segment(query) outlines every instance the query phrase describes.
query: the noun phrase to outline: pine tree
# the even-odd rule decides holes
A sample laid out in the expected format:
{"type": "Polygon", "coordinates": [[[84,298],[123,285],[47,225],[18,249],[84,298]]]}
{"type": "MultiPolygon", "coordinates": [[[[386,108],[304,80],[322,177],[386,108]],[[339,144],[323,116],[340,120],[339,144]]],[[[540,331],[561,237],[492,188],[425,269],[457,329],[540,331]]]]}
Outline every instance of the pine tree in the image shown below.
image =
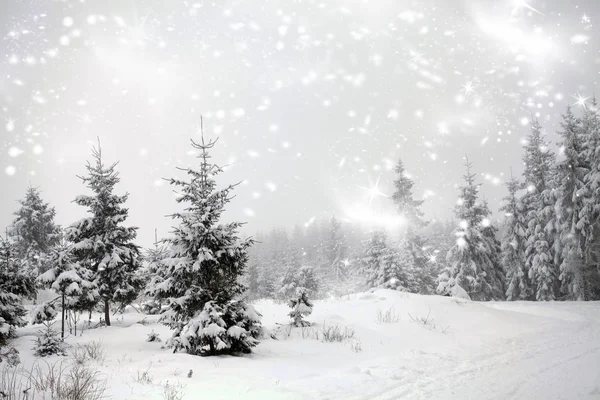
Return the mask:
{"type": "Polygon", "coordinates": [[[427,223],[424,219],[424,215],[420,208],[424,201],[414,199],[412,190],[414,185],[414,181],[409,176],[406,172],[403,164],[400,159],[394,171],[397,175],[397,178],[394,182],[395,191],[392,195],[392,199],[396,207],[398,213],[404,217],[408,225],[411,230],[417,229],[426,226],[427,223]]]}
{"type": "Polygon", "coordinates": [[[556,194],[553,188],[552,176],[554,168],[554,154],[548,150],[548,146],[542,137],[541,127],[536,119],[532,125],[531,132],[524,147],[525,151],[523,161],[525,166],[523,187],[527,190],[521,201],[524,207],[526,232],[525,265],[533,295],[536,300],[551,300],[555,299],[558,284],[557,261],[557,253],[556,248],[559,243],[555,240],[556,232],[555,228],[557,217],[553,207],[556,201],[556,194]]]}
{"type": "Polygon", "coordinates": [[[342,229],[342,225],[340,221],[334,217],[332,217],[329,222],[326,239],[323,248],[324,259],[323,272],[323,277],[329,282],[333,283],[345,279],[347,276],[347,272],[345,266],[346,254],[347,250],[342,229]]]}
{"type": "Polygon", "coordinates": [[[570,108],[567,108],[567,113],[563,116],[562,129],[559,133],[563,139],[564,159],[557,164],[558,182],[560,195],[556,206],[560,213],[560,242],[561,250],[560,278],[563,292],[572,300],[586,300],[585,269],[585,244],[584,227],[579,224],[580,214],[584,208],[585,178],[591,168],[586,162],[584,148],[586,138],[579,119],[574,116],[570,108]]]}
{"type": "Polygon", "coordinates": [[[299,257],[297,252],[292,243],[290,243],[283,268],[284,272],[278,291],[278,297],[281,299],[287,299],[295,293],[298,286],[298,276],[301,266],[299,257]]]}
{"type": "Polygon", "coordinates": [[[45,271],[45,262],[46,256],[50,250],[60,239],[60,228],[54,223],[55,209],[41,199],[40,189],[31,187],[27,191],[24,199],[19,201],[20,205],[19,210],[14,213],[16,217],[12,223],[8,232],[11,240],[14,244],[16,253],[15,256],[23,262],[23,266],[30,275],[34,278],[40,273],[45,271]]]}
{"type": "MultiPolygon", "coordinates": [[[[9,339],[14,337],[16,328],[25,326],[27,323],[24,318],[27,314],[27,310],[22,306],[22,299],[23,293],[29,293],[28,287],[33,285],[31,277],[24,275],[15,267],[16,262],[11,253],[10,244],[6,238],[0,238],[0,348],[4,347],[9,339]]],[[[0,362],[5,353],[3,350],[0,354],[0,362]]]]}
{"type": "Polygon", "coordinates": [[[506,184],[509,194],[503,199],[506,203],[499,209],[505,213],[505,226],[501,249],[501,256],[502,264],[506,271],[506,294],[507,300],[529,300],[532,296],[532,291],[527,268],[525,263],[526,231],[524,207],[517,195],[518,190],[523,186],[516,178],[512,177],[506,184]]]}
{"type": "Polygon", "coordinates": [[[299,269],[297,280],[297,287],[301,288],[306,292],[308,296],[316,296],[319,291],[319,282],[313,268],[309,266],[304,266],[299,269]]]}
{"type": "Polygon", "coordinates": [[[43,357],[55,355],[60,355],[64,356],[67,355],[65,345],[63,341],[64,337],[60,337],[57,331],[53,327],[53,323],[45,322],[44,325],[45,329],[38,330],[38,333],[33,350],[36,357],[43,357]]]}
{"type": "Polygon", "coordinates": [[[372,288],[377,287],[398,290],[407,290],[408,281],[406,272],[403,269],[408,261],[408,254],[399,252],[394,250],[388,246],[387,234],[382,230],[374,230],[371,234],[371,236],[367,243],[364,255],[361,261],[363,274],[365,275],[367,286],[372,288]]]}
{"type": "Polygon", "coordinates": [[[577,225],[584,239],[583,247],[585,298],[589,300],[600,300],[600,294],[600,119],[598,106],[595,97],[590,106],[585,109],[582,121],[582,128],[585,140],[582,146],[584,163],[589,168],[583,179],[585,185],[577,194],[583,198],[583,206],[579,213],[579,219],[577,225]]]}
{"type": "Polygon", "coordinates": [[[503,270],[499,262],[499,245],[495,237],[495,229],[488,218],[490,213],[486,203],[479,201],[479,185],[475,183],[475,175],[471,173],[471,165],[467,160],[466,165],[467,173],[463,176],[467,184],[459,188],[461,193],[458,205],[455,208],[455,215],[460,222],[459,227],[454,231],[457,238],[456,243],[447,254],[448,265],[438,279],[438,292],[445,294],[450,293],[456,284],[466,291],[473,300],[499,300],[504,298],[503,270]]]}
{"type": "Polygon", "coordinates": [[[99,300],[99,294],[93,279],[93,272],[74,260],[71,246],[66,243],[58,243],[50,252],[48,265],[49,269],[37,278],[38,285],[52,289],[60,296],[43,304],[34,311],[34,323],[43,323],[52,319],[57,315],[55,304],[60,302],[61,316],[61,339],[64,339],[65,329],[65,314],[67,310],[82,311],[90,309],[99,300]]]}
{"type": "Polygon", "coordinates": [[[87,208],[91,216],[71,225],[67,231],[67,239],[73,243],[73,252],[75,260],[94,273],[94,282],[97,286],[99,295],[104,304],[104,316],[107,327],[111,325],[110,316],[110,303],[116,303],[122,305],[130,304],[138,295],[143,286],[143,277],[138,274],[141,264],[139,247],[133,243],[137,234],[137,228],[122,226],[128,216],[128,209],[123,207],[128,198],[128,194],[120,196],[112,193],[120,180],[115,168],[117,163],[107,166],[103,163],[101,150],[99,146],[91,151],[95,162],[87,164],[88,176],[79,177],[94,194],[78,196],[74,201],[79,205],[87,208]]]}
{"type": "MultiPolygon", "coordinates": [[[[146,250],[144,256],[144,266],[141,272],[143,276],[145,284],[145,294],[151,296],[152,289],[164,281],[167,269],[163,261],[163,260],[168,257],[169,253],[164,243],[158,241],[155,229],[155,241],[154,246],[146,250]]],[[[163,306],[162,301],[153,298],[143,302],[141,306],[144,312],[151,315],[160,314],[163,306]]]]}
{"type": "Polygon", "coordinates": [[[406,228],[404,231],[406,242],[402,247],[409,251],[412,258],[410,261],[411,268],[414,272],[412,274],[417,281],[413,285],[412,292],[430,293],[433,288],[433,283],[435,278],[431,275],[431,266],[428,262],[428,257],[425,251],[426,241],[423,237],[417,234],[416,231],[428,225],[428,221],[424,220],[424,214],[421,210],[424,200],[414,200],[413,190],[414,182],[406,172],[402,161],[400,159],[395,169],[397,178],[394,182],[394,186],[395,190],[392,197],[396,210],[406,221],[406,228]]]}
{"type": "Polygon", "coordinates": [[[311,326],[310,322],[304,320],[304,318],[312,313],[313,303],[308,299],[307,291],[302,288],[297,288],[294,298],[290,299],[288,305],[292,309],[288,315],[292,318],[293,322],[292,324],[297,327],[302,327],[311,326]]]}
{"type": "Polygon", "coordinates": [[[250,239],[241,240],[237,233],[242,224],[238,222],[222,224],[220,219],[226,205],[230,202],[235,184],[218,190],[214,177],[223,170],[209,161],[210,157],[208,151],[214,146],[215,141],[204,142],[204,137],[201,144],[192,141],[192,147],[200,152],[200,170],[184,169],[190,180],[171,179],[170,183],[180,189],[178,203],[187,204],[184,211],[173,214],[173,218],[179,220],[179,226],[174,229],[172,238],[166,239],[170,249],[169,257],[164,260],[167,270],[166,279],[152,290],[158,299],[167,299],[168,308],[160,319],[175,332],[168,343],[175,351],[184,349],[190,354],[211,355],[222,353],[249,352],[258,342],[256,338],[260,329],[260,316],[253,307],[239,299],[245,289],[238,279],[244,273],[248,259],[248,250],[254,242],[250,239]]]}

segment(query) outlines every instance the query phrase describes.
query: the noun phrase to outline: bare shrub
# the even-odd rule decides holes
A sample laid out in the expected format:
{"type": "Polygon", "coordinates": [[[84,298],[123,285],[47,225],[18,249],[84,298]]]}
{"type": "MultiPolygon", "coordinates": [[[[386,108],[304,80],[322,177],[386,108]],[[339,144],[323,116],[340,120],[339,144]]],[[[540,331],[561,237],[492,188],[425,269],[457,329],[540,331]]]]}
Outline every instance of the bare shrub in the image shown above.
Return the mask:
{"type": "Polygon", "coordinates": [[[352,351],[356,353],[361,352],[362,350],[362,346],[360,341],[358,340],[354,340],[356,341],[351,342],[350,346],[352,351]]]}
{"type": "Polygon", "coordinates": [[[27,400],[31,398],[30,396],[33,395],[31,382],[27,378],[26,374],[23,374],[22,370],[14,366],[10,366],[4,363],[3,362],[0,372],[0,398],[14,400],[27,400]]]}
{"type": "Polygon", "coordinates": [[[81,347],[85,353],[88,359],[94,360],[99,363],[103,363],[106,357],[106,352],[102,346],[101,342],[97,341],[92,341],[87,343],[78,345],[78,347],[81,347]]]}
{"type": "Polygon", "coordinates": [[[103,399],[106,388],[106,381],[98,372],[77,363],[67,363],[63,360],[54,363],[42,362],[36,362],[29,371],[5,366],[0,372],[0,395],[2,399],[17,400],[48,399],[57,400],[98,400],[103,399]]]}
{"type": "Polygon", "coordinates": [[[99,372],[80,364],[75,364],[67,373],[60,376],[56,383],[54,390],[57,399],[72,400],[98,400],[104,398],[104,393],[106,389],[106,381],[102,379],[99,372]]]}
{"type": "Polygon", "coordinates": [[[150,370],[150,366],[144,371],[137,370],[137,376],[134,377],[134,381],[141,384],[146,384],[150,385],[154,383],[154,378],[150,375],[149,370],[150,370]]]}
{"type": "Polygon", "coordinates": [[[163,399],[166,400],[183,400],[184,396],[183,389],[185,388],[181,385],[178,385],[170,384],[167,382],[164,387],[163,392],[163,399]]]}
{"type": "Polygon", "coordinates": [[[341,342],[348,339],[352,339],[355,334],[355,330],[351,328],[347,327],[342,328],[338,325],[326,326],[324,325],[321,331],[321,336],[324,342],[341,342]]]}
{"type": "Polygon", "coordinates": [[[414,317],[409,313],[408,315],[412,322],[415,322],[431,330],[435,330],[436,326],[434,322],[436,320],[430,315],[431,313],[431,309],[430,309],[425,317],[422,316],[418,316],[414,317]]]}
{"type": "Polygon", "coordinates": [[[317,330],[313,327],[302,327],[299,333],[300,337],[303,339],[312,339],[319,340],[320,338],[320,334],[318,330],[317,330]]]}
{"type": "Polygon", "coordinates": [[[377,310],[377,322],[380,323],[384,323],[391,324],[399,322],[400,318],[400,315],[396,312],[394,307],[393,306],[388,309],[389,310],[383,311],[380,309],[377,310]]]}

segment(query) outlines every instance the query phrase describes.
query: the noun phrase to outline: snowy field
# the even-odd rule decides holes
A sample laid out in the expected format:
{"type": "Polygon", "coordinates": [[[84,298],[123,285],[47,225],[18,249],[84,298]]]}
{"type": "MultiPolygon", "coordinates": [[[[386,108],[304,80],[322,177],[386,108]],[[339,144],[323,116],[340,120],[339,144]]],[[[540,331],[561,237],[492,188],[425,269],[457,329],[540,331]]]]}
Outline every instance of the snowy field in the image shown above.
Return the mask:
{"type": "MultiPolygon", "coordinates": [[[[155,322],[157,317],[130,312],[115,318],[114,326],[88,330],[81,336],[67,338],[72,350],[78,344],[100,341],[105,354],[104,359],[87,361],[101,372],[107,380],[109,397],[115,399],[163,399],[165,384],[178,388],[184,399],[400,399],[600,399],[600,302],[526,303],[522,302],[478,303],[446,297],[414,295],[385,290],[377,290],[333,300],[317,301],[310,319],[314,324],[311,328],[290,328],[286,325],[288,306],[261,300],[255,304],[264,317],[264,325],[279,339],[265,338],[251,355],[242,357],[201,357],[173,353],[158,343],[145,342],[147,334],[154,331],[164,340],[170,335],[167,328],[155,322]],[[353,336],[340,342],[324,342],[323,331],[338,326],[342,334],[353,336]]],[[[21,353],[22,366],[27,367],[35,360],[30,351],[37,327],[28,326],[19,331],[19,338],[13,341],[21,353]]],[[[48,361],[60,358],[53,355],[48,361]]]]}

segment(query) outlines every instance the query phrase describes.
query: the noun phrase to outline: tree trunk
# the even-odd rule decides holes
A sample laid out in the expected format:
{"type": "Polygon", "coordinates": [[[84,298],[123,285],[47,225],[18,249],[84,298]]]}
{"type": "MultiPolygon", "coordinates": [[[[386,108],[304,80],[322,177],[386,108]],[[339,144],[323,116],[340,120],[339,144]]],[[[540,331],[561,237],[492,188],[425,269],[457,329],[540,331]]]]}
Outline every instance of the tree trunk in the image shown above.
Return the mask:
{"type": "Polygon", "coordinates": [[[110,319],[110,312],[109,301],[107,298],[105,301],[104,308],[105,320],[106,326],[111,326],[110,319]]]}
{"type": "Polygon", "coordinates": [[[62,296],[62,306],[61,304],[62,312],[61,331],[61,341],[64,341],[65,325],[65,294],[63,291],[62,296]]]}

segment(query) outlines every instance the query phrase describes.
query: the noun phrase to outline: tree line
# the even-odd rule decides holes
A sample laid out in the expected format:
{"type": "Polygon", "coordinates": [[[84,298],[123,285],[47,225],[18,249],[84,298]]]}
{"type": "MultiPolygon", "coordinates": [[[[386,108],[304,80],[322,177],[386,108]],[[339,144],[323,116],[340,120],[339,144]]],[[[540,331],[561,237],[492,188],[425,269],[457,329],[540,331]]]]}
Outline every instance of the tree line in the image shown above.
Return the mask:
{"type": "MultiPolygon", "coordinates": [[[[414,183],[400,160],[395,169],[394,191],[390,200],[405,223],[395,232],[378,229],[368,232],[336,218],[293,229],[291,235],[280,229],[251,238],[240,238],[241,222],[221,223],[221,215],[236,185],[218,189],[215,179],[223,170],[211,160],[209,152],[216,142],[191,143],[199,158],[199,167],[180,169],[186,177],[169,179],[184,209],[171,215],[176,223],[170,236],[144,252],[135,242],[138,228],[126,226],[128,194],[115,194],[119,178],[116,164],[105,165],[99,145],[92,150],[92,161],[86,165],[87,174],[79,178],[92,194],[77,196],[73,201],[87,210],[88,216],[65,227],[55,225],[55,209],[42,200],[40,189],[29,187],[4,238],[0,238],[0,348],[4,348],[17,327],[27,324],[23,298],[34,298],[38,288],[51,288],[57,297],[36,306],[32,321],[38,324],[61,316],[63,337],[65,312],[104,311],[103,324],[110,325],[111,311],[119,310],[143,296],[144,311],[161,314],[161,320],[174,331],[168,346],[199,355],[246,352],[256,345],[261,330],[260,315],[247,300],[262,297],[289,300],[297,325],[312,303],[308,298],[337,295],[377,287],[417,293],[450,295],[465,291],[473,300],[600,300],[600,127],[596,101],[576,117],[569,107],[562,118],[558,154],[552,151],[538,122],[534,121],[524,146],[522,177],[510,177],[501,209],[505,215],[500,236],[487,201],[481,197],[480,186],[468,160],[454,210],[455,222],[428,221],[421,209],[423,202],[413,196],[414,183]]],[[[0,350],[0,354],[10,358],[12,350],[0,350]]]]}

